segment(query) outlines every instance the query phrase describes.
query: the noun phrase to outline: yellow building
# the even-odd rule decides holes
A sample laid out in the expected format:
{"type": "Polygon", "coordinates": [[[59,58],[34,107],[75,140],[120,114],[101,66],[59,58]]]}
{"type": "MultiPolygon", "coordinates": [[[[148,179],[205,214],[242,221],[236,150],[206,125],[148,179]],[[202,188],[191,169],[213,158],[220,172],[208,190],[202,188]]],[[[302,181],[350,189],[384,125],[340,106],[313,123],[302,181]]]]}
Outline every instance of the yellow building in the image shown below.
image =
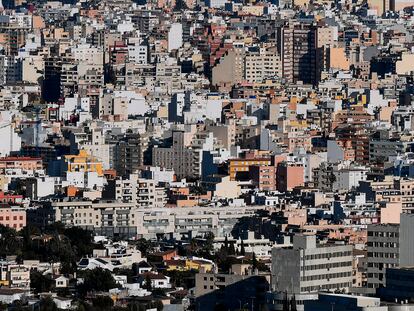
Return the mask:
{"type": "Polygon", "coordinates": [[[174,260],[175,259],[171,260],[165,261],[165,265],[167,266],[167,271],[185,271],[196,270],[200,271],[202,270],[207,272],[213,270],[213,265],[214,264],[209,261],[201,259],[182,259],[174,260]]]}
{"type": "Polygon", "coordinates": [[[89,154],[84,150],[80,150],[79,155],[65,155],[65,161],[67,165],[67,172],[96,172],[99,176],[103,176],[103,168],[102,163],[94,157],[89,154]]]}
{"type": "Polygon", "coordinates": [[[229,170],[230,180],[235,180],[238,173],[248,173],[249,171],[249,167],[254,165],[267,166],[271,165],[271,159],[269,158],[253,158],[251,159],[231,159],[229,163],[229,170]]]}

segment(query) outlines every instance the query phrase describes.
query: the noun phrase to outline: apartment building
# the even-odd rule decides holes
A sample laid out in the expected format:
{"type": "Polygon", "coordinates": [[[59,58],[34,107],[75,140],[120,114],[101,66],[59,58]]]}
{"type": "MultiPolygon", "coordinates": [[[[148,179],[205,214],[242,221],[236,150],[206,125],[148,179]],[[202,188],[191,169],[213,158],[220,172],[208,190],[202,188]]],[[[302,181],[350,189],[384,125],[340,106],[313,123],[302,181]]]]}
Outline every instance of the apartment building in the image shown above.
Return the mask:
{"type": "Polygon", "coordinates": [[[134,236],[137,232],[137,224],[132,212],[135,208],[135,203],[124,203],[113,201],[90,201],[74,200],[68,198],[58,201],[52,201],[42,202],[36,207],[27,211],[28,223],[32,223],[40,226],[44,226],[54,222],[61,222],[67,226],[78,226],[88,230],[94,231],[98,234],[110,236],[118,235],[134,236]]]}
{"type": "Polygon", "coordinates": [[[96,158],[87,153],[85,150],[80,150],[78,155],[65,155],[64,158],[67,170],[67,172],[94,172],[98,174],[98,176],[103,176],[103,168],[102,163],[96,158]]]}
{"type": "Polygon", "coordinates": [[[381,137],[381,138],[371,140],[369,143],[369,161],[372,163],[381,163],[389,161],[390,157],[396,157],[396,156],[414,151],[414,143],[411,136],[402,136],[397,139],[391,139],[387,137],[385,138],[381,137]]]}
{"type": "Polygon", "coordinates": [[[127,176],[130,174],[136,173],[140,167],[144,165],[145,159],[145,152],[147,151],[149,139],[149,136],[145,134],[133,133],[129,132],[123,135],[116,135],[111,139],[115,144],[113,151],[113,161],[114,167],[120,176],[127,176]]]}
{"type": "Polygon", "coordinates": [[[122,179],[109,180],[107,185],[103,194],[104,198],[117,200],[123,202],[130,202],[135,203],[137,208],[160,208],[164,207],[167,201],[166,189],[163,187],[159,187],[154,180],[139,178],[137,174],[130,174],[128,178],[122,179]]]}
{"type": "Polygon", "coordinates": [[[374,224],[368,226],[367,251],[367,286],[374,291],[376,288],[381,287],[385,284],[385,273],[387,268],[399,267],[399,253],[400,229],[398,224],[374,224]]]}
{"type": "Polygon", "coordinates": [[[15,262],[5,261],[0,261],[0,285],[4,285],[10,288],[30,289],[30,266],[23,264],[16,264],[15,262]]]}
{"type": "Polygon", "coordinates": [[[255,165],[250,167],[249,172],[250,177],[254,185],[261,191],[272,191],[276,190],[276,167],[274,166],[267,166],[255,165]]]}
{"type": "Polygon", "coordinates": [[[382,181],[361,181],[360,184],[359,190],[367,194],[367,199],[382,202],[401,203],[402,209],[404,213],[411,213],[414,209],[414,180],[407,178],[394,178],[391,176],[389,176],[382,181]]]}
{"type": "Polygon", "coordinates": [[[243,175],[247,176],[249,174],[250,168],[253,168],[254,166],[258,166],[263,170],[262,168],[267,166],[271,166],[272,162],[271,158],[262,158],[256,157],[258,158],[250,158],[246,159],[242,158],[236,159],[230,159],[229,162],[229,170],[230,180],[238,180],[236,179],[243,176],[243,175]]]}
{"type": "Polygon", "coordinates": [[[293,188],[300,186],[304,184],[304,168],[302,163],[293,163],[284,161],[279,163],[277,167],[277,175],[276,182],[277,190],[284,192],[293,190],[293,188]]]}
{"type": "Polygon", "coordinates": [[[223,237],[230,234],[234,226],[240,218],[252,216],[257,210],[273,210],[269,207],[259,206],[237,207],[233,206],[223,207],[192,207],[170,208],[137,208],[135,202],[102,201],[87,201],[66,199],[61,201],[47,202],[40,202],[37,206],[27,210],[28,223],[34,224],[40,227],[59,221],[68,226],[78,226],[92,231],[97,234],[109,236],[120,235],[131,237],[155,238],[160,235],[169,235],[177,238],[201,235],[211,232],[216,236],[223,237]]]}
{"type": "Polygon", "coordinates": [[[233,265],[231,274],[209,272],[209,273],[202,272],[195,274],[195,294],[197,310],[202,311],[208,311],[214,309],[215,304],[219,303],[226,306],[228,310],[240,310],[243,306],[253,310],[260,309],[259,305],[265,302],[265,295],[269,286],[268,279],[268,275],[261,275],[254,271],[247,265],[233,265]],[[249,297],[256,297],[254,301],[249,297]],[[237,271],[238,268],[244,271],[237,271]]]}
{"type": "Polygon", "coordinates": [[[43,168],[42,159],[40,158],[24,157],[3,157],[5,158],[0,158],[0,170],[3,174],[5,170],[21,169],[22,170],[42,170],[43,168]]]}
{"type": "Polygon", "coordinates": [[[269,297],[269,302],[272,310],[283,310],[283,299],[284,295],[296,295],[297,303],[297,310],[304,310],[304,300],[316,299],[317,291],[331,291],[342,290],[347,291],[352,285],[352,262],[353,258],[351,245],[342,245],[330,244],[322,245],[316,243],[316,236],[306,235],[295,235],[293,238],[293,248],[274,248],[272,251],[272,293],[269,297]]]}
{"type": "Polygon", "coordinates": [[[301,81],[305,84],[316,84],[319,80],[319,66],[317,48],[317,27],[311,24],[299,23],[290,23],[277,28],[278,44],[278,51],[281,56],[281,60],[283,77],[289,82],[296,82],[301,81]]]}
{"type": "Polygon", "coordinates": [[[152,165],[174,170],[178,178],[196,178],[201,175],[201,167],[203,151],[211,149],[213,136],[201,137],[198,140],[195,136],[183,131],[173,131],[173,142],[171,147],[156,147],[153,149],[152,160],[152,165]],[[191,136],[190,141],[189,140],[188,136],[191,136]]]}
{"type": "Polygon", "coordinates": [[[245,80],[251,83],[258,83],[263,81],[267,78],[273,79],[273,78],[282,76],[280,56],[276,54],[276,47],[272,48],[259,48],[255,51],[250,51],[246,54],[245,59],[245,80]]]}
{"type": "Polygon", "coordinates": [[[23,207],[15,206],[8,206],[10,205],[4,203],[0,203],[0,224],[4,226],[12,228],[18,231],[22,229],[22,228],[26,226],[26,212],[24,208],[23,207]]]}
{"type": "Polygon", "coordinates": [[[377,288],[383,287],[386,283],[386,270],[389,268],[412,266],[414,263],[414,255],[413,251],[414,241],[411,240],[414,233],[414,214],[401,214],[400,224],[375,224],[368,226],[367,251],[367,285],[369,290],[374,293],[377,288]]]}
{"type": "Polygon", "coordinates": [[[230,86],[234,85],[243,81],[245,71],[244,66],[244,50],[235,48],[227,51],[219,60],[217,64],[213,67],[212,72],[212,84],[218,86],[230,86]]]}

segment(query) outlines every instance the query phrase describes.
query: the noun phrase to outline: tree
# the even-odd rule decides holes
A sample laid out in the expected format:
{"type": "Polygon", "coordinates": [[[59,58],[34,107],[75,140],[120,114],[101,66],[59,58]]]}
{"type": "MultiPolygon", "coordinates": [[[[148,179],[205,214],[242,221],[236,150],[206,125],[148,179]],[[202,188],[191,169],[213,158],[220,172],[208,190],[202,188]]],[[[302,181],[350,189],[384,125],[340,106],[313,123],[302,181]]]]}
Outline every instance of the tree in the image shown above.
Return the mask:
{"type": "Polygon", "coordinates": [[[14,229],[1,225],[0,226],[0,256],[1,258],[5,258],[7,256],[14,255],[18,255],[18,256],[22,254],[22,249],[21,240],[14,229]]]}
{"type": "Polygon", "coordinates": [[[92,254],[94,247],[92,234],[91,232],[78,227],[70,227],[64,231],[64,235],[69,239],[72,246],[75,252],[77,259],[79,259],[88,255],[92,254]]]}
{"type": "Polygon", "coordinates": [[[228,249],[228,255],[235,255],[236,252],[235,249],[233,241],[231,244],[230,242],[230,247],[228,249]]]}
{"type": "Polygon", "coordinates": [[[54,283],[52,279],[48,276],[46,276],[41,273],[37,271],[32,271],[30,274],[30,281],[31,287],[35,289],[35,293],[46,292],[48,292],[52,290],[54,283]]]}
{"type": "Polygon", "coordinates": [[[149,290],[147,291],[152,291],[152,285],[151,278],[149,274],[146,274],[145,278],[144,289],[149,290]]]}
{"type": "Polygon", "coordinates": [[[79,293],[81,296],[85,296],[87,292],[92,291],[102,291],[106,292],[112,289],[118,287],[110,271],[100,268],[96,268],[92,270],[86,270],[83,274],[84,282],[79,287],[79,293]]]}
{"type": "Polygon", "coordinates": [[[245,254],[245,250],[244,243],[243,239],[241,239],[240,254],[240,255],[244,256],[245,254]]]}
{"type": "Polygon", "coordinates": [[[110,297],[106,296],[98,296],[92,300],[93,307],[94,307],[98,310],[111,310],[114,304],[113,300],[110,297]]]}
{"type": "Polygon", "coordinates": [[[136,246],[138,250],[142,253],[142,256],[146,256],[148,254],[152,247],[152,243],[149,241],[143,238],[140,239],[136,241],[136,246]]]}
{"type": "Polygon", "coordinates": [[[252,263],[252,268],[255,269],[257,268],[258,264],[257,258],[256,257],[255,252],[253,252],[252,263]]]}
{"type": "Polygon", "coordinates": [[[55,303],[51,297],[48,297],[41,299],[40,304],[40,311],[57,311],[58,309],[55,303]]]}
{"type": "Polygon", "coordinates": [[[187,10],[188,8],[188,7],[185,1],[183,0],[176,0],[176,1],[175,5],[173,9],[174,11],[178,11],[187,10]]]}

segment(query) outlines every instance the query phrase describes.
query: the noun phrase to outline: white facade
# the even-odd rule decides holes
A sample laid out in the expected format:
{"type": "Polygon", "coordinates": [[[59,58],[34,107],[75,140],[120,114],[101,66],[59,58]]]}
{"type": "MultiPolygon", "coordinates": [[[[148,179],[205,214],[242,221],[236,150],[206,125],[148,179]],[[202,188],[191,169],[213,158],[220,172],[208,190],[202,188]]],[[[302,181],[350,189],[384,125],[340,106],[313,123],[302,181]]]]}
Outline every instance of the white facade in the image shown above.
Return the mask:
{"type": "Polygon", "coordinates": [[[170,28],[170,29],[168,33],[168,52],[170,52],[173,50],[179,49],[183,44],[183,31],[182,24],[178,23],[173,23],[170,28]]]}

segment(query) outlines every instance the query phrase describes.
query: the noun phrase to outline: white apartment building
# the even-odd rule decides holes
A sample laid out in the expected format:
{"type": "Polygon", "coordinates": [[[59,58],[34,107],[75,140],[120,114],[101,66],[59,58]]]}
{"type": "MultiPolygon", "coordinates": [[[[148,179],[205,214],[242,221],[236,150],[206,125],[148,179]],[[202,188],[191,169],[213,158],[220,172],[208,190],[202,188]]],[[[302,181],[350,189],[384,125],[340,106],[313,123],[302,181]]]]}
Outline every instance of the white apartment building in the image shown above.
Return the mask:
{"type": "Polygon", "coordinates": [[[28,210],[27,213],[28,223],[36,224],[41,226],[59,221],[68,226],[78,226],[90,230],[99,235],[111,236],[116,235],[122,235],[134,237],[154,238],[158,235],[170,235],[179,239],[184,236],[192,236],[203,235],[211,231],[216,237],[223,237],[230,234],[235,224],[240,218],[252,216],[257,210],[272,210],[272,207],[257,206],[235,207],[237,206],[219,207],[146,208],[137,207],[135,202],[70,200],[67,199],[53,202],[41,202],[41,205],[28,210]]]}
{"type": "Polygon", "coordinates": [[[157,186],[157,184],[154,180],[139,178],[137,174],[130,174],[129,179],[118,179],[113,181],[109,181],[110,186],[109,188],[111,193],[107,193],[114,199],[124,202],[130,202],[135,203],[137,208],[163,208],[167,201],[166,191],[165,188],[157,186]]]}

